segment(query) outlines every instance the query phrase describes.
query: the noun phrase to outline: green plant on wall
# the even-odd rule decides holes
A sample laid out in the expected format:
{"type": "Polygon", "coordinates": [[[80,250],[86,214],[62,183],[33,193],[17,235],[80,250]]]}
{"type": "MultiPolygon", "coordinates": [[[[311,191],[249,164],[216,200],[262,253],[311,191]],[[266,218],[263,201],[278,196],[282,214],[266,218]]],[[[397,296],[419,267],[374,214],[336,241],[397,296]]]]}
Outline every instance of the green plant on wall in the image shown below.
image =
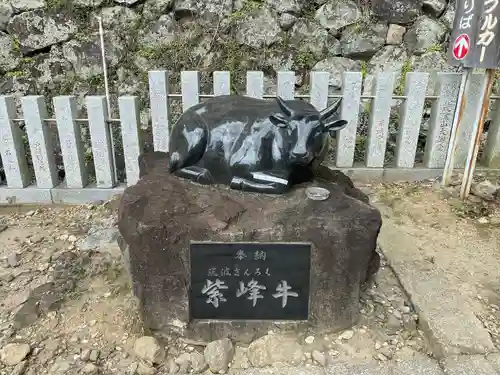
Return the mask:
{"type": "Polygon", "coordinates": [[[407,73],[409,73],[412,69],[411,59],[406,59],[401,70],[401,75],[396,88],[395,93],[396,95],[400,96],[404,94],[405,82],[407,73]]]}
{"type": "Polygon", "coordinates": [[[296,68],[300,69],[305,68],[310,68],[316,64],[317,60],[317,59],[315,55],[312,51],[306,50],[302,50],[304,51],[298,51],[294,59],[294,61],[296,68]]]}
{"type": "Polygon", "coordinates": [[[368,65],[366,61],[362,61],[361,64],[361,70],[363,81],[366,78],[367,74],[367,67],[368,65]]]}
{"type": "Polygon", "coordinates": [[[254,11],[259,9],[263,7],[263,2],[258,0],[246,0],[241,8],[231,13],[229,19],[231,22],[235,22],[239,20],[243,19],[248,15],[254,11]]]}
{"type": "Polygon", "coordinates": [[[436,52],[441,52],[442,50],[442,46],[438,44],[436,44],[429,46],[425,51],[425,53],[436,52]]]}

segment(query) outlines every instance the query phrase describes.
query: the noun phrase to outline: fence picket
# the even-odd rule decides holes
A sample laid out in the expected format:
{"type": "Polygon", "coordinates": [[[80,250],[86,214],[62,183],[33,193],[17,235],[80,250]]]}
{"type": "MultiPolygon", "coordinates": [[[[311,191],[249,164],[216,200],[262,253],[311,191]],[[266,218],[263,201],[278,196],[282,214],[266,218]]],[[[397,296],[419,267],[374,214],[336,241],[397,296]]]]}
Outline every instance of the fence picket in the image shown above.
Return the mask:
{"type": "Polygon", "coordinates": [[[181,74],[182,103],[183,111],[185,111],[189,108],[195,105],[199,104],[199,71],[182,71],[181,74]]]}
{"type": "Polygon", "coordinates": [[[139,169],[138,158],[142,151],[143,145],[139,128],[140,121],[139,112],[139,102],[138,97],[134,96],[119,97],[119,110],[121,122],[121,127],[123,150],[125,161],[125,168],[127,185],[130,186],[135,184],[139,179],[139,169]]]}
{"type": "Polygon", "coordinates": [[[328,103],[328,92],[329,78],[330,74],[327,72],[312,71],[310,77],[311,84],[310,93],[310,103],[316,107],[316,109],[320,111],[326,108],[328,103]]]}
{"type": "Polygon", "coordinates": [[[24,145],[22,132],[18,125],[12,121],[16,114],[15,96],[0,96],[0,153],[8,186],[14,188],[23,188],[29,185],[32,177],[27,164],[26,153],[24,145]]]}
{"type": "Polygon", "coordinates": [[[461,80],[461,74],[455,73],[439,73],[437,79],[437,83],[434,94],[440,97],[434,101],[431,112],[431,116],[429,126],[424,152],[424,165],[428,168],[444,168],[446,160],[448,146],[457,103],[461,80]]]}
{"type": "Polygon", "coordinates": [[[113,153],[110,130],[107,122],[108,112],[105,96],[90,96],[86,98],[90,134],[95,168],[97,188],[110,188],[114,187],[116,183],[113,162],[113,153]]]}
{"type": "Polygon", "coordinates": [[[66,185],[69,188],[83,188],[88,182],[88,177],[87,170],[84,158],[84,152],[80,126],[76,123],[75,119],[77,111],[76,98],[73,96],[58,96],[53,99],[55,115],[63,159],[66,185]]]}
{"type": "Polygon", "coordinates": [[[472,136],[474,123],[480,114],[481,106],[480,104],[482,99],[481,94],[482,90],[482,86],[486,84],[485,75],[483,74],[471,74],[469,79],[470,81],[468,92],[466,94],[466,102],[463,115],[458,129],[455,156],[454,160],[455,162],[454,168],[464,168],[468,153],[472,136]]]}
{"type": "Polygon", "coordinates": [[[263,98],[264,88],[264,77],[263,72],[259,71],[248,71],[246,79],[247,89],[246,87],[247,96],[257,98],[263,98]]]}
{"type": "Polygon", "coordinates": [[[493,115],[491,121],[486,141],[483,157],[483,161],[486,166],[490,168],[500,168],[500,100],[497,100],[496,105],[496,110],[493,115]]]}
{"type": "Polygon", "coordinates": [[[390,117],[391,105],[395,79],[394,72],[382,72],[377,74],[374,90],[375,99],[373,99],[370,109],[371,110],[368,128],[367,146],[365,156],[365,162],[367,167],[384,167],[385,154],[387,143],[389,121],[390,117]]]}
{"type": "Polygon", "coordinates": [[[230,72],[226,71],[215,71],[213,74],[213,83],[214,95],[216,96],[225,95],[229,95],[231,91],[230,76],[230,72]]]}
{"type": "Polygon", "coordinates": [[[43,121],[48,118],[44,96],[26,96],[21,99],[23,115],[30,147],[31,155],[36,181],[37,188],[52,188],[56,186],[58,182],[57,166],[55,162],[54,147],[52,140],[52,136],[48,124],[43,121]]]}
{"type": "Polygon", "coordinates": [[[295,96],[295,72],[291,71],[281,71],[277,73],[277,95],[281,97],[282,99],[287,100],[293,100],[295,96]]]}
{"type": "Polygon", "coordinates": [[[341,118],[347,121],[348,125],[343,129],[337,133],[336,139],[337,143],[336,152],[336,166],[342,168],[347,168],[353,166],[357,132],[357,128],[361,99],[362,77],[362,73],[354,72],[347,72],[343,74],[343,94],[341,108],[341,118]]]}
{"type": "Polygon", "coordinates": [[[415,158],[423,113],[425,99],[429,76],[429,73],[424,73],[408,72],[405,78],[405,87],[404,94],[407,98],[401,107],[401,121],[397,138],[396,145],[395,160],[397,168],[413,168],[415,163],[415,158]]]}
{"type": "Polygon", "coordinates": [[[150,105],[151,111],[152,131],[153,137],[153,146],[155,151],[168,152],[169,148],[169,137],[170,133],[169,126],[169,118],[170,109],[168,99],[169,88],[168,83],[168,75],[166,71],[149,71],[149,81],[150,105]]]}

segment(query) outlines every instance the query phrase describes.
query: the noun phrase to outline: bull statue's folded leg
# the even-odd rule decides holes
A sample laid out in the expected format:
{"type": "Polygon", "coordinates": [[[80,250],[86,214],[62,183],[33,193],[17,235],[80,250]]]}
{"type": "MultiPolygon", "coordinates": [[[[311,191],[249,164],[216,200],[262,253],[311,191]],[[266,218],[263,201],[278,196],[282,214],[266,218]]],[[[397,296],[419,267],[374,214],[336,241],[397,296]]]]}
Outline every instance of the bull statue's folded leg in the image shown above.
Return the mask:
{"type": "Polygon", "coordinates": [[[275,194],[282,194],[288,190],[290,185],[288,180],[260,172],[253,172],[250,177],[244,178],[238,177],[234,177],[231,182],[230,187],[235,190],[240,190],[242,191],[253,192],[275,194]]]}
{"type": "Polygon", "coordinates": [[[205,185],[214,184],[214,180],[212,175],[207,169],[195,166],[190,166],[188,167],[182,168],[174,172],[175,175],[179,177],[189,179],[197,183],[205,185]]]}

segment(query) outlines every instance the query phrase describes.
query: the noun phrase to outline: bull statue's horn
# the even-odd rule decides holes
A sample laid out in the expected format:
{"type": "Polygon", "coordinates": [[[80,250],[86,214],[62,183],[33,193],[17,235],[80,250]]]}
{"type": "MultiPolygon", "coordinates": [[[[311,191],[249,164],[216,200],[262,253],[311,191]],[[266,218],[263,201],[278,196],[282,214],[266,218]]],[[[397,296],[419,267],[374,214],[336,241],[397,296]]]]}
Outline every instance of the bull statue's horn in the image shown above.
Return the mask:
{"type": "Polygon", "coordinates": [[[320,119],[323,120],[324,120],[328,118],[338,110],[342,101],[342,98],[339,99],[339,100],[330,106],[326,108],[320,112],[320,119]]]}
{"type": "Polygon", "coordinates": [[[277,95],[276,100],[280,108],[284,114],[288,117],[292,116],[292,109],[288,107],[284,100],[279,96],[278,97],[277,95]]]}

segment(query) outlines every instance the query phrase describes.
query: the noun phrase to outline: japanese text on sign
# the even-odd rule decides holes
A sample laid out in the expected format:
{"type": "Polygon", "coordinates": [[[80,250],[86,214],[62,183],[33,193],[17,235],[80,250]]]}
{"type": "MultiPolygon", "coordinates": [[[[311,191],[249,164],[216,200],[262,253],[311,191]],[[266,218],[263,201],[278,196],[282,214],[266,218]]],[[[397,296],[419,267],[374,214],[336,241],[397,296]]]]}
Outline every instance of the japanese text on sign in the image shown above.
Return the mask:
{"type": "MultiPolygon", "coordinates": [[[[266,267],[262,268],[257,267],[253,269],[245,268],[241,268],[236,264],[234,268],[224,267],[219,270],[215,267],[209,268],[207,274],[208,277],[226,277],[230,276],[239,277],[240,275],[247,276],[271,276],[270,269],[266,267]]],[[[201,293],[208,296],[206,303],[210,303],[217,308],[220,302],[228,302],[221,291],[228,289],[226,283],[218,278],[214,281],[207,279],[201,293]]],[[[239,287],[235,293],[237,298],[247,294],[247,299],[251,300],[254,308],[258,300],[263,298],[261,291],[267,289],[265,285],[260,285],[257,280],[252,279],[246,286],[243,281],[239,281],[239,287]]],[[[281,281],[276,287],[276,293],[272,295],[275,298],[282,298],[282,308],[286,306],[289,297],[298,297],[297,293],[290,290],[291,288],[286,281],[281,281]]],[[[252,253],[248,253],[242,250],[238,250],[235,255],[235,259],[241,261],[251,258],[254,260],[260,260],[265,261],[267,257],[266,251],[258,250],[252,253]]]]}
{"type": "Polygon", "coordinates": [[[190,316],[194,319],[258,319],[301,320],[308,319],[309,304],[310,266],[311,243],[272,243],[242,242],[236,243],[226,242],[199,242],[191,243],[190,256],[191,274],[190,279],[190,316]]]}
{"type": "MultiPolygon", "coordinates": [[[[201,293],[207,295],[206,304],[212,304],[216,309],[221,302],[228,302],[223,292],[229,288],[225,283],[225,282],[218,279],[212,281],[207,279],[201,293]]],[[[237,298],[247,295],[247,299],[252,301],[253,308],[255,307],[259,299],[264,299],[260,292],[267,289],[265,285],[260,285],[256,280],[252,279],[246,286],[241,280],[239,283],[239,287],[236,291],[235,294],[237,298]]],[[[272,294],[272,298],[281,298],[282,309],[286,307],[289,297],[299,297],[298,293],[291,291],[292,287],[288,285],[287,281],[282,280],[276,287],[276,293],[272,294]]]]}
{"type": "Polygon", "coordinates": [[[466,0],[464,4],[464,15],[460,18],[459,27],[462,30],[470,29],[472,26],[472,22],[474,15],[473,11],[474,9],[474,1],[476,0],[466,0]]]}
{"type": "Polygon", "coordinates": [[[484,14],[483,21],[480,27],[480,31],[478,36],[477,45],[481,47],[480,62],[483,62],[485,55],[486,48],[490,45],[496,36],[495,32],[495,28],[497,24],[498,20],[496,16],[492,14],[497,7],[500,0],[485,0],[484,5],[484,14]]]}

